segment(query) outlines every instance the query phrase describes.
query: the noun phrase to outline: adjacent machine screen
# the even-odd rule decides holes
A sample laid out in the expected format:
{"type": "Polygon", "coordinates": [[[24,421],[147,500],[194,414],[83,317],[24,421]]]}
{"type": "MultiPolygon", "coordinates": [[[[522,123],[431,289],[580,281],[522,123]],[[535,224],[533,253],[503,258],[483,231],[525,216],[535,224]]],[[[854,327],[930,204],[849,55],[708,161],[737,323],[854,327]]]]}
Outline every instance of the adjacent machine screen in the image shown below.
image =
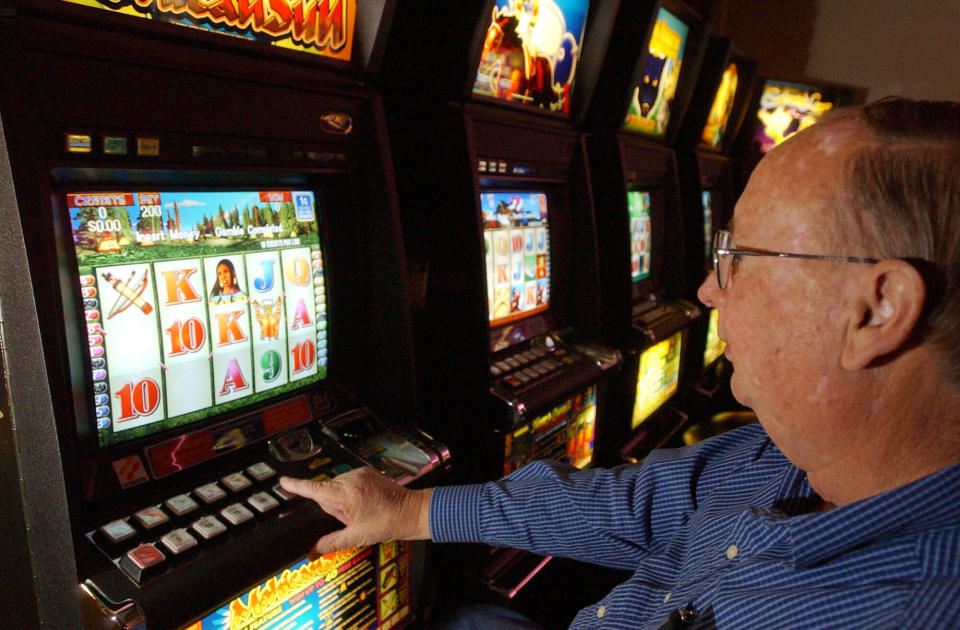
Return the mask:
{"type": "Polygon", "coordinates": [[[651,273],[652,251],[651,253],[652,236],[650,210],[651,204],[650,192],[642,191],[627,191],[628,204],[630,239],[631,269],[631,279],[634,283],[639,282],[649,277],[651,273]]]}
{"type": "Polygon", "coordinates": [[[547,195],[543,192],[521,191],[482,191],[480,197],[484,237],[489,320],[491,326],[498,326],[548,309],[550,296],[550,251],[547,195]]]}
{"type": "Polygon", "coordinates": [[[717,150],[721,149],[725,143],[728,125],[735,99],[738,82],[738,71],[736,63],[730,63],[723,74],[702,133],[701,141],[704,146],[717,150]]]}
{"type": "Polygon", "coordinates": [[[725,343],[720,339],[718,329],[718,317],[719,311],[715,308],[710,310],[703,361],[703,368],[708,367],[721,357],[725,349],[725,343]]]}
{"type": "Polygon", "coordinates": [[[66,197],[76,257],[75,277],[82,299],[86,344],[91,362],[92,394],[100,446],[107,446],[193,423],[226,411],[237,410],[325,378],[327,371],[327,318],[323,259],[314,191],[282,190],[228,191],[147,191],[71,192],[66,197]]]}
{"type": "Polygon", "coordinates": [[[758,145],[761,153],[765,153],[795,133],[815,123],[824,113],[833,108],[834,103],[823,94],[817,87],[769,80],[764,85],[757,114],[758,122],[752,141],[758,145]]]}
{"type": "Polygon", "coordinates": [[[701,192],[701,198],[703,213],[704,239],[705,249],[705,259],[708,265],[712,263],[713,229],[713,192],[706,189],[701,192]]]}
{"type": "Polygon", "coordinates": [[[669,122],[672,102],[678,86],[685,47],[689,31],[689,27],[665,8],[660,8],[649,43],[642,74],[633,91],[624,127],[631,130],[661,137],[666,134],[669,122]]]}
{"type": "Polygon", "coordinates": [[[632,416],[631,429],[635,429],[665,403],[678,390],[680,366],[682,331],[681,331],[645,350],[640,358],[638,373],[635,402],[632,416]]]}
{"type": "Polygon", "coordinates": [[[581,48],[589,2],[585,0],[538,0],[532,1],[496,0],[485,37],[473,90],[473,94],[569,114],[570,98],[581,48]]]}

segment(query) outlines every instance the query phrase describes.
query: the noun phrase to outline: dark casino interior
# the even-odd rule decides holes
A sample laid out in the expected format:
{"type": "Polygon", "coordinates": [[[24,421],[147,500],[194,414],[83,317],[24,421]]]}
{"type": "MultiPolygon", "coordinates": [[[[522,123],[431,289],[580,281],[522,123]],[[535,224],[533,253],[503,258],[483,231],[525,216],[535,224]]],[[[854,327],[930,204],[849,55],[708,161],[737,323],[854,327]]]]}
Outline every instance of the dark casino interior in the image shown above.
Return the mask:
{"type": "Polygon", "coordinates": [[[598,599],[628,574],[567,559],[475,544],[387,543],[309,559],[310,544],[340,523],[278,485],[280,474],[324,480],[365,465],[410,488],[492,481],[536,459],[556,459],[584,469],[641,461],[655,447],[688,445],[756,419],[733,398],[715,311],[697,302],[697,288],[712,271],[712,233],[725,226],[754,165],[770,148],[834,108],[896,94],[918,98],[960,98],[957,49],[948,35],[960,12],[939,2],[662,0],[0,0],[0,234],[0,349],[0,519],[6,627],[191,630],[214,628],[421,628],[465,602],[492,602],[521,611],[547,628],[565,628],[579,608],[598,599]]]}

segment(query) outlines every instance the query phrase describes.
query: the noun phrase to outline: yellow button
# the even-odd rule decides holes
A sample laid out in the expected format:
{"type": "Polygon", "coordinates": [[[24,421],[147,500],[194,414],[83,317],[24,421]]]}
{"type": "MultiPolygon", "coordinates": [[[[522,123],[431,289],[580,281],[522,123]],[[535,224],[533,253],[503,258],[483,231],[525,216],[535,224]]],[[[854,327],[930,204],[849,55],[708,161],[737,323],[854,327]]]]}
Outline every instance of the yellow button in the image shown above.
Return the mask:
{"type": "Polygon", "coordinates": [[[737,546],[732,544],[727,548],[726,553],[726,557],[731,560],[735,558],[739,554],[739,550],[737,546]]]}
{"type": "Polygon", "coordinates": [[[606,609],[604,605],[600,605],[597,610],[596,614],[597,618],[601,618],[605,615],[606,609]]]}

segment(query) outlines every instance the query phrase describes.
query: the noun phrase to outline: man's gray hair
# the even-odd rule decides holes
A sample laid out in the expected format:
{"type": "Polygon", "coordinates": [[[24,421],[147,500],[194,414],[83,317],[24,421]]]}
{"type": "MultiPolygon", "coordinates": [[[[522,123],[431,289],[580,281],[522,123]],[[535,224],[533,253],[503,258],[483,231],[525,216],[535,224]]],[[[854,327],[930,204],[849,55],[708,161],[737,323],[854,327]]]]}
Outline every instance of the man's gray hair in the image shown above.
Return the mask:
{"type": "Polygon", "coordinates": [[[856,152],[849,161],[846,176],[847,203],[838,204],[840,233],[851,237],[848,242],[862,246],[863,252],[850,252],[875,257],[905,259],[912,263],[924,278],[928,292],[924,316],[917,330],[917,342],[933,344],[942,358],[944,376],[960,389],[960,103],[887,98],[863,106],[843,109],[825,118],[824,122],[853,119],[872,134],[877,141],[856,152]]]}

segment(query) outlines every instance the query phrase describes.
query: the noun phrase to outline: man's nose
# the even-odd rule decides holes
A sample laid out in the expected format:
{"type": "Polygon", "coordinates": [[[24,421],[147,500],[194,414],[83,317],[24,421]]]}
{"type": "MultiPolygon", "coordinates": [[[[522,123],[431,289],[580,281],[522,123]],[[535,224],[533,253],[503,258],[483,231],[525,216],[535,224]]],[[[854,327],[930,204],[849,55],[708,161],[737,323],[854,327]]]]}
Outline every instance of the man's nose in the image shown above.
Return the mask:
{"type": "Polygon", "coordinates": [[[707,307],[714,308],[717,306],[717,298],[720,291],[717,281],[716,271],[711,271],[702,283],[698,289],[697,294],[698,299],[707,307]]]}

